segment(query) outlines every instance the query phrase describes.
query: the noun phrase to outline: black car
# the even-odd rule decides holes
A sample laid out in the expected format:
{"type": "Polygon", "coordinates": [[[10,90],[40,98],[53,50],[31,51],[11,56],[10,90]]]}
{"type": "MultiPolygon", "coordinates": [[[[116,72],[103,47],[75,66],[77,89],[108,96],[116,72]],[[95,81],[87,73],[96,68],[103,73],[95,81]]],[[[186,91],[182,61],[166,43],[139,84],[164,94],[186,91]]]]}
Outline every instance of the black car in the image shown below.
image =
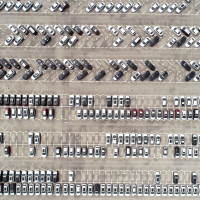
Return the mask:
{"type": "Polygon", "coordinates": [[[112,96],[107,96],[106,103],[107,101],[107,107],[112,107],[112,96]]]}
{"type": "Polygon", "coordinates": [[[173,176],[173,182],[174,184],[178,184],[178,181],[179,177],[177,172],[175,173],[174,171],[173,176]]]}
{"type": "Polygon", "coordinates": [[[154,47],[159,41],[160,37],[159,39],[159,36],[155,36],[149,43],[150,47],[154,47]]]}
{"type": "Polygon", "coordinates": [[[82,63],[88,70],[92,70],[93,67],[92,66],[88,61],[84,59],[83,61],[82,59],[82,63]]]}
{"type": "Polygon", "coordinates": [[[56,66],[50,59],[46,59],[48,60],[45,60],[45,62],[52,70],[56,70],[57,67],[56,66]]]}
{"type": "Polygon", "coordinates": [[[106,74],[107,73],[103,70],[102,70],[95,76],[95,80],[98,81],[103,78],[106,74]]]}
{"type": "Polygon", "coordinates": [[[38,64],[39,65],[40,65],[42,69],[46,70],[48,67],[41,59],[36,59],[36,61],[38,64]]]}
{"type": "Polygon", "coordinates": [[[64,70],[59,76],[59,80],[62,80],[69,76],[70,73],[69,70],[65,69],[67,70],[64,70]]]}
{"type": "Polygon", "coordinates": [[[187,38],[184,36],[176,43],[176,45],[178,48],[182,46],[186,41],[187,38]]]}
{"type": "Polygon", "coordinates": [[[192,184],[196,184],[197,182],[197,174],[194,172],[192,172],[191,175],[191,182],[192,184]]]}
{"type": "Polygon", "coordinates": [[[18,62],[14,59],[9,59],[9,61],[13,67],[14,67],[19,70],[21,67],[18,62]]]}
{"type": "Polygon", "coordinates": [[[68,7],[69,9],[69,4],[65,1],[60,5],[59,10],[60,12],[64,12],[68,7]]]}
{"type": "Polygon", "coordinates": [[[77,60],[73,60],[73,64],[74,64],[80,69],[78,70],[83,70],[84,66],[77,60]]]}
{"type": "Polygon", "coordinates": [[[10,64],[6,59],[2,58],[1,60],[0,58],[0,63],[5,67],[8,69],[11,69],[12,66],[10,64]]]}
{"type": "Polygon", "coordinates": [[[123,72],[121,71],[119,71],[114,75],[113,80],[115,81],[119,80],[123,75],[123,72]]]}
{"type": "Polygon", "coordinates": [[[46,35],[41,42],[42,47],[43,46],[47,46],[45,45],[51,41],[51,36],[50,35],[46,35]]]}
{"type": "Polygon", "coordinates": [[[164,71],[160,76],[158,79],[159,81],[163,81],[168,75],[168,72],[166,71],[164,71]]]}
{"type": "Polygon", "coordinates": [[[0,94],[0,105],[3,105],[4,103],[4,95],[2,94],[0,94]]]}
{"type": "Polygon", "coordinates": [[[16,95],[11,95],[10,98],[10,104],[11,106],[15,106],[16,104],[16,95]]]}
{"type": "Polygon", "coordinates": [[[138,67],[134,64],[136,63],[134,63],[130,60],[128,60],[127,63],[134,71],[136,71],[138,67]]]}
{"type": "Polygon", "coordinates": [[[74,25],[73,27],[72,25],[73,30],[75,31],[80,35],[84,34],[83,33],[83,32],[78,26],[74,25]]]}
{"type": "Polygon", "coordinates": [[[0,70],[0,79],[1,79],[6,75],[6,71],[4,70],[0,70]]]}
{"type": "Polygon", "coordinates": [[[191,69],[190,65],[185,61],[181,61],[181,65],[187,70],[185,71],[190,71],[191,69]]]}
{"type": "Polygon", "coordinates": [[[94,26],[91,26],[91,30],[97,35],[100,35],[100,33],[98,29],[94,26]]]}
{"type": "Polygon", "coordinates": [[[143,81],[147,79],[150,75],[150,73],[151,72],[147,71],[145,73],[140,76],[140,80],[143,81]]]}
{"type": "Polygon", "coordinates": [[[23,79],[26,80],[28,80],[34,73],[34,71],[30,69],[31,70],[29,70],[23,75],[23,79]]]}
{"type": "Polygon", "coordinates": [[[145,63],[145,65],[153,71],[155,71],[155,66],[148,60],[146,60],[145,63]]]}
{"type": "Polygon", "coordinates": [[[72,36],[74,33],[72,30],[69,26],[65,25],[64,27],[63,25],[64,30],[70,35],[72,36]]]}
{"type": "Polygon", "coordinates": [[[197,135],[193,134],[192,135],[192,145],[197,145],[198,139],[197,135]]]}
{"type": "Polygon", "coordinates": [[[62,70],[65,70],[65,65],[59,60],[57,59],[54,61],[57,66],[60,66],[58,67],[62,70]]]}
{"type": "Polygon", "coordinates": [[[158,78],[159,75],[159,71],[155,71],[149,78],[150,81],[154,81],[157,77],[158,78]]]}
{"type": "Polygon", "coordinates": [[[77,78],[78,80],[82,80],[84,78],[88,75],[88,72],[86,70],[82,70],[84,71],[78,75],[77,78]]]}
{"type": "Polygon", "coordinates": [[[95,183],[94,192],[96,196],[100,194],[100,184],[96,184],[95,183]]]}
{"type": "Polygon", "coordinates": [[[115,61],[111,60],[110,59],[109,63],[115,70],[119,70],[119,66],[115,61]]]}
{"type": "Polygon", "coordinates": [[[195,73],[193,70],[192,72],[188,74],[185,78],[185,81],[187,82],[190,81],[193,77],[194,79],[195,73]]]}
{"type": "Polygon", "coordinates": [[[16,183],[10,183],[10,193],[11,195],[15,195],[16,193],[16,183]]]}
{"type": "Polygon", "coordinates": [[[180,149],[177,145],[175,148],[174,146],[174,157],[176,158],[180,156],[180,149]]]}

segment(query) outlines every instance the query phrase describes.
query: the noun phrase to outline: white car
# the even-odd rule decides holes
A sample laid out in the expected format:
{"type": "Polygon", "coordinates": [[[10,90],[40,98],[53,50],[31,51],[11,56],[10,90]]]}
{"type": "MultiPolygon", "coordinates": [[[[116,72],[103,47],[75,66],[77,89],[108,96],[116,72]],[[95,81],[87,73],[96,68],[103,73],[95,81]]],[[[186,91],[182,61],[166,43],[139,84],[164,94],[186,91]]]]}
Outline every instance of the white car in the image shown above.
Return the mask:
{"type": "Polygon", "coordinates": [[[117,36],[118,35],[118,31],[112,26],[108,26],[108,28],[113,34],[113,35],[117,36]]]}
{"type": "Polygon", "coordinates": [[[15,76],[16,72],[15,70],[9,70],[5,76],[3,77],[7,80],[10,80],[11,79],[15,76]]]}
{"type": "Polygon", "coordinates": [[[38,2],[36,2],[32,8],[33,11],[36,12],[42,7],[42,4],[38,2]]]}
{"type": "Polygon", "coordinates": [[[151,36],[154,36],[154,32],[153,31],[149,26],[145,26],[144,29],[147,33],[148,34],[151,36]]]}
{"type": "Polygon", "coordinates": [[[120,1],[114,8],[113,10],[115,13],[119,12],[123,7],[123,5],[120,1]]]}
{"type": "Polygon", "coordinates": [[[30,10],[33,5],[33,2],[32,1],[28,1],[24,4],[23,8],[24,9],[22,10],[26,12],[30,10]]]}
{"type": "Polygon", "coordinates": [[[200,45],[200,40],[198,40],[194,45],[195,48],[198,48],[200,45]]]}
{"type": "Polygon", "coordinates": [[[42,35],[45,35],[46,34],[46,30],[40,25],[38,24],[37,23],[36,28],[42,35]]]}
{"type": "Polygon", "coordinates": [[[134,13],[140,9],[142,5],[141,4],[139,1],[138,3],[137,3],[132,7],[131,11],[134,13]]]}
{"type": "Polygon", "coordinates": [[[185,45],[186,48],[188,48],[195,42],[195,38],[191,38],[185,45]]]}
{"type": "Polygon", "coordinates": [[[120,60],[118,60],[118,64],[124,69],[122,70],[128,70],[128,67],[124,61],[120,60]]]}
{"type": "Polygon", "coordinates": [[[5,43],[6,46],[10,45],[10,43],[11,45],[14,40],[16,38],[12,35],[8,35],[10,36],[7,36],[5,43]]]}
{"type": "Polygon", "coordinates": [[[14,44],[16,46],[17,46],[23,42],[24,38],[23,36],[19,36],[15,39],[14,44]]]}
{"type": "Polygon", "coordinates": [[[51,7],[50,10],[53,12],[57,11],[60,6],[60,3],[58,2],[54,2],[51,7]]]}
{"type": "Polygon", "coordinates": [[[5,7],[5,11],[7,11],[7,12],[11,10],[11,8],[12,10],[15,5],[14,1],[9,1],[5,7]]]}
{"type": "Polygon", "coordinates": [[[122,35],[126,35],[126,31],[125,30],[122,26],[119,26],[117,27],[119,31],[120,31],[122,35]]]}
{"type": "Polygon", "coordinates": [[[154,29],[161,38],[164,34],[162,30],[161,30],[159,26],[155,26],[154,29]]]}
{"type": "Polygon", "coordinates": [[[69,39],[69,37],[68,36],[64,36],[59,43],[60,46],[62,46],[66,45],[69,39]]]}
{"type": "Polygon", "coordinates": [[[55,31],[47,25],[46,24],[45,28],[50,34],[54,36],[55,35],[55,31]]]}
{"type": "Polygon", "coordinates": [[[68,45],[70,46],[74,46],[78,41],[78,37],[76,36],[74,36],[69,40],[68,45]]]}
{"type": "Polygon", "coordinates": [[[174,37],[172,40],[167,43],[167,45],[170,49],[177,41],[177,39],[174,37]]]}
{"type": "Polygon", "coordinates": [[[174,2],[168,9],[167,12],[170,13],[171,13],[177,8],[178,4],[174,2]]]}
{"type": "Polygon", "coordinates": [[[21,2],[17,2],[15,5],[14,9],[15,11],[19,11],[23,6],[23,3],[21,2]]]}
{"type": "Polygon", "coordinates": [[[31,77],[32,80],[37,80],[41,75],[42,77],[43,72],[40,70],[36,70],[36,71],[31,77]]]}
{"type": "Polygon", "coordinates": [[[87,8],[86,9],[86,10],[88,13],[92,11],[93,11],[96,6],[92,1],[91,3],[89,3],[87,8]]]}
{"type": "Polygon", "coordinates": [[[159,13],[163,13],[168,7],[168,3],[167,5],[166,1],[163,5],[162,4],[158,10],[159,13]]]}
{"type": "Polygon", "coordinates": [[[198,32],[197,28],[193,27],[190,27],[190,31],[196,36],[199,34],[199,30],[198,32]]]}
{"type": "Polygon", "coordinates": [[[146,37],[140,44],[141,47],[145,47],[150,41],[150,38],[148,37],[146,37]]]}
{"type": "Polygon", "coordinates": [[[166,96],[163,96],[162,99],[162,106],[166,107],[167,105],[167,100],[166,96]]]}
{"type": "Polygon", "coordinates": [[[83,25],[82,24],[81,28],[86,34],[86,35],[90,36],[91,34],[90,30],[85,26],[83,25]]]}
{"type": "Polygon", "coordinates": [[[126,30],[130,32],[129,33],[133,36],[137,33],[136,32],[131,26],[126,26],[126,30]]]}
{"type": "Polygon", "coordinates": [[[123,42],[123,38],[119,37],[120,38],[116,38],[118,39],[114,41],[113,46],[117,47],[118,46],[123,42]]]}
{"type": "Polygon", "coordinates": [[[19,32],[14,26],[10,24],[8,27],[14,34],[18,35],[19,33],[19,32]]]}
{"type": "Polygon", "coordinates": [[[114,6],[114,5],[111,1],[104,9],[105,12],[107,13],[111,11],[114,6]]]}
{"type": "Polygon", "coordinates": [[[131,77],[131,81],[133,81],[133,82],[137,80],[140,76],[141,75],[140,72],[136,72],[136,74],[131,77]]]}
{"type": "Polygon", "coordinates": [[[95,9],[96,12],[99,12],[104,9],[105,5],[105,3],[104,2],[100,2],[100,4],[99,2],[95,9]]]}
{"type": "Polygon", "coordinates": [[[159,7],[159,5],[156,1],[149,10],[150,13],[154,13],[159,7]]]}
{"type": "Polygon", "coordinates": [[[132,7],[132,3],[129,2],[129,3],[124,6],[122,10],[123,13],[127,13],[132,7]]]}
{"type": "Polygon", "coordinates": [[[139,43],[141,40],[142,39],[138,36],[137,38],[132,41],[131,45],[132,47],[136,47],[139,43]]]}
{"type": "Polygon", "coordinates": [[[181,36],[181,32],[180,31],[177,27],[173,26],[172,25],[171,29],[174,33],[176,35],[179,37],[181,36]]]}
{"type": "Polygon", "coordinates": [[[58,34],[62,35],[64,32],[60,26],[56,25],[55,24],[54,28],[58,33],[58,34]]]}
{"type": "Polygon", "coordinates": [[[176,8],[176,13],[179,14],[187,7],[185,3],[183,2],[182,1],[181,5],[176,8]]]}

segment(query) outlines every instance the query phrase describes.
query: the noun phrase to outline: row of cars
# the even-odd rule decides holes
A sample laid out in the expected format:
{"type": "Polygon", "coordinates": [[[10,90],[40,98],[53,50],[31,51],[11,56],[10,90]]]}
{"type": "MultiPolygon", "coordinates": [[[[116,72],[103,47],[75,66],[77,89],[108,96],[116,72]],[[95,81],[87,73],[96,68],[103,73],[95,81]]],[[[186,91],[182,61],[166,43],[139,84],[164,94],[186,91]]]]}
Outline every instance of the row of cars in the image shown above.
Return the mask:
{"type": "Polygon", "coordinates": [[[144,144],[145,145],[160,145],[161,141],[161,135],[157,134],[149,134],[151,135],[146,134],[142,134],[138,133],[139,134],[131,133],[132,134],[127,133],[123,134],[124,133],[115,134],[117,133],[110,134],[112,133],[107,133],[106,136],[106,145],[112,145],[110,144],[116,145],[114,144],[125,145],[136,145],[136,144],[140,145],[144,144]]]}
{"type": "MultiPolygon", "coordinates": [[[[175,146],[174,149],[174,158],[199,158],[200,154],[199,148],[197,147],[183,147],[175,146]]],[[[165,155],[165,151],[167,155],[167,149],[168,149],[167,147],[163,147],[163,156],[166,157],[165,155]]]]}
{"type": "MultiPolygon", "coordinates": [[[[194,106],[196,107],[200,105],[200,97],[193,96],[193,97],[188,96],[186,97],[182,96],[178,97],[179,96],[174,96],[173,99],[173,103],[175,107],[179,107],[179,106],[183,107],[187,106],[188,107],[194,106]]],[[[167,106],[168,102],[168,100],[166,96],[162,96],[162,106],[165,107],[167,106]]]]}
{"type": "MultiPolygon", "coordinates": [[[[94,184],[92,183],[86,183],[76,184],[72,183],[70,184],[66,183],[62,184],[58,183],[54,185],[55,184],[49,183],[50,184],[42,183],[44,184],[36,183],[37,184],[32,183],[26,184],[28,183],[20,184],[22,183],[13,184],[5,183],[0,185],[0,194],[9,195],[9,194],[14,195],[43,195],[41,196],[49,195],[53,195],[60,196],[61,194],[65,196],[95,196],[101,195],[102,196],[161,196],[200,196],[200,189],[199,185],[194,184],[190,185],[181,184],[181,185],[165,184],[161,185],[159,184],[153,185],[155,184],[116,184],[106,183],[108,184],[103,183],[99,184],[99,183],[94,184]]],[[[179,172],[173,172],[173,181],[178,180],[179,176],[179,172]]]]}
{"type": "MultiPolygon", "coordinates": [[[[86,10],[88,13],[93,11],[94,9],[96,13],[101,13],[99,12],[103,11],[106,13],[108,13],[112,11],[112,9],[114,13],[117,13],[121,11],[122,13],[126,13],[131,10],[132,13],[136,13],[142,6],[142,5],[139,1],[133,5],[131,2],[124,4],[121,2],[115,4],[111,2],[106,5],[104,2],[100,2],[96,4],[93,2],[89,3],[89,4],[86,8],[86,10]]],[[[187,4],[183,2],[180,4],[176,4],[178,3],[174,2],[170,5],[167,4],[169,3],[164,2],[164,3],[160,5],[160,4],[156,2],[152,4],[152,5],[149,9],[149,13],[153,13],[158,10],[158,13],[162,13],[166,11],[169,13],[175,12],[178,14],[180,14],[187,6],[187,4]]],[[[186,0],[187,3],[189,3],[192,1],[190,0],[186,0]]]]}
{"type": "Polygon", "coordinates": [[[76,119],[80,119],[89,120],[87,119],[94,120],[92,119],[101,120],[107,120],[105,119],[112,120],[122,120],[126,119],[128,120],[132,119],[137,120],[179,120],[198,120],[199,118],[199,111],[198,109],[182,110],[182,111],[178,109],[172,110],[174,109],[163,109],[165,110],[157,109],[159,110],[154,109],[150,110],[148,109],[142,110],[144,109],[119,109],[121,110],[115,109],[109,109],[104,108],[100,109],[94,109],[96,110],[90,109],[77,109],[76,112],[76,119]]]}
{"type": "Polygon", "coordinates": [[[36,171],[30,170],[0,170],[0,182],[4,182],[4,183],[8,182],[13,183],[27,183],[25,182],[31,183],[35,182],[35,183],[39,182],[44,183],[57,183],[59,180],[59,171],[55,170],[34,170],[36,171]]]}
{"type": "Polygon", "coordinates": [[[20,45],[24,40],[24,36],[18,34],[22,33],[26,36],[28,36],[30,32],[33,36],[37,36],[39,31],[41,35],[45,36],[44,37],[41,42],[41,46],[45,46],[52,40],[52,36],[55,36],[56,32],[60,35],[64,35],[66,32],[68,35],[63,36],[59,43],[60,46],[64,46],[64,45],[68,44],[68,46],[73,46],[78,42],[79,38],[75,35],[74,36],[75,31],[79,36],[82,36],[84,32],[87,36],[90,36],[92,32],[96,35],[100,35],[100,33],[96,26],[91,25],[89,29],[88,27],[83,25],[79,28],[80,27],[76,25],[72,25],[72,27],[65,25],[62,26],[56,25],[53,28],[48,25],[44,26],[44,27],[37,23],[35,27],[29,24],[27,26],[19,24],[16,29],[16,26],[11,24],[7,27],[17,36],[9,35],[7,36],[5,41],[5,45],[8,46],[12,44],[13,42],[15,46],[16,46],[20,45]],[[69,37],[72,36],[71,38],[69,37]]]}
{"type": "MultiPolygon", "coordinates": [[[[22,10],[25,12],[27,12],[31,10],[35,12],[39,11],[42,7],[42,3],[39,2],[27,1],[24,3],[20,2],[22,1],[15,2],[11,0],[11,1],[6,2],[3,0],[1,0],[0,3],[0,10],[6,9],[5,10],[7,13],[13,9],[18,12],[22,10]]],[[[57,2],[53,2],[51,8],[50,6],[50,11],[54,12],[58,10],[61,12],[63,12],[69,8],[70,6],[68,2],[66,1],[61,2],[63,3],[57,2]]]]}
{"type": "Polygon", "coordinates": [[[59,106],[60,99],[59,95],[39,95],[29,94],[31,95],[23,94],[0,94],[0,105],[3,106],[3,105],[6,106],[59,106]]]}
{"type": "MultiPolygon", "coordinates": [[[[55,156],[58,158],[62,156],[65,158],[68,157],[72,158],[75,157],[79,158],[82,157],[88,157],[93,158],[91,157],[100,158],[105,158],[107,154],[107,150],[106,147],[94,146],[96,147],[88,146],[90,147],[82,146],[84,147],[78,146],[77,147],[71,146],[64,146],[63,149],[60,147],[56,147],[55,152],[55,156]]],[[[47,157],[48,155],[48,146],[46,145],[44,146],[42,146],[42,157],[47,157]]],[[[30,148],[30,156],[33,157],[35,156],[35,147],[31,145],[30,148]],[[34,154],[32,154],[32,150],[34,150],[34,154]]]]}
{"type": "Polygon", "coordinates": [[[5,118],[8,119],[12,118],[13,119],[35,119],[36,115],[36,109],[34,108],[24,107],[25,108],[20,107],[22,108],[5,108],[5,118]]]}

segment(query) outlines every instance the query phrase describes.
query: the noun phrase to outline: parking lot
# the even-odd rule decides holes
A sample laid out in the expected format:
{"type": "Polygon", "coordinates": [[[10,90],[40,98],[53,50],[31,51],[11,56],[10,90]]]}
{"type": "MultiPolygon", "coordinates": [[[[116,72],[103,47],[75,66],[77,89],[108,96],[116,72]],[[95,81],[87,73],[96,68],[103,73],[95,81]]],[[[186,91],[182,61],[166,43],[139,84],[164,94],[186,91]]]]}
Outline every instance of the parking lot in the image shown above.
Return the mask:
{"type": "MultiPolygon", "coordinates": [[[[43,95],[59,95],[60,101],[59,106],[38,106],[34,105],[20,106],[16,105],[0,106],[0,123],[4,141],[0,145],[0,156],[1,170],[59,170],[58,184],[62,186],[61,195],[57,196],[56,184],[54,183],[53,196],[46,196],[42,193],[38,196],[28,196],[24,193],[20,196],[4,195],[3,199],[72,199],[110,199],[131,198],[148,200],[157,199],[172,199],[188,199],[190,195],[199,195],[199,158],[200,154],[199,143],[199,120],[195,119],[194,111],[199,110],[200,103],[199,83],[193,80],[185,83],[185,78],[193,70],[197,76],[200,72],[193,69],[186,71],[180,64],[183,60],[189,63],[193,61],[200,62],[199,55],[200,48],[195,48],[193,43],[188,49],[185,45],[177,49],[176,45],[170,48],[166,44],[174,37],[180,39],[184,34],[180,37],[176,36],[170,28],[175,25],[179,30],[182,26],[199,28],[199,22],[200,2],[193,0],[179,15],[175,11],[169,14],[167,11],[150,13],[149,9],[156,2],[141,0],[141,7],[137,12],[115,13],[112,9],[108,14],[103,10],[98,13],[94,10],[89,13],[85,12],[88,4],[92,2],[98,4],[98,0],[68,1],[70,6],[64,13],[50,11],[53,0],[38,1],[44,6],[36,12],[31,10],[27,12],[11,10],[10,12],[0,11],[1,20],[0,29],[0,48],[1,58],[9,59],[13,58],[17,61],[21,58],[26,60],[32,70],[43,70],[43,75],[36,80],[24,80],[23,76],[27,70],[21,66],[20,70],[15,69],[17,74],[10,80],[1,79],[0,94],[43,95]],[[68,45],[60,46],[59,42],[67,33],[61,35],[56,32],[50,43],[43,47],[40,43],[44,37],[39,32],[37,36],[30,34],[26,36],[20,31],[19,35],[24,36],[24,40],[18,47],[13,44],[6,46],[4,42],[9,34],[17,37],[8,27],[9,23],[16,27],[20,24],[25,26],[29,24],[35,27],[37,23],[44,27],[48,24],[53,30],[55,25],[62,27],[66,25],[80,27],[84,25],[89,28],[93,24],[100,32],[100,36],[92,33],[89,37],[84,31],[82,37],[74,31],[79,40],[72,48],[68,45]],[[63,80],[59,80],[59,76],[63,71],[57,66],[56,71],[49,68],[45,70],[35,62],[38,58],[43,60],[50,59],[54,61],[58,58],[62,63],[66,59],[73,63],[74,58],[81,62],[84,58],[92,65],[93,69],[89,71],[84,65],[84,70],[88,70],[88,74],[83,80],[78,80],[77,76],[83,72],[76,67],[72,70],[65,66],[71,74],[63,80]],[[148,36],[151,40],[158,34],[154,31],[153,38],[144,30],[145,26],[153,28],[158,25],[164,33],[157,45],[153,47],[130,46],[133,40],[140,36],[142,41],[148,36]],[[148,79],[144,81],[138,80],[134,82],[130,79],[137,72],[143,74],[148,70],[153,73],[145,64],[146,59],[150,61],[159,73],[168,72],[168,77],[162,81],[156,79],[152,82],[148,79]],[[83,188],[84,184],[90,185],[101,184],[112,185],[112,196],[107,192],[105,198],[102,194],[95,196],[94,191],[85,196],[77,192],[79,184],[83,188]],[[5,119],[5,110],[7,108],[34,108],[36,112],[35,119],[16,118],[5,119]],[[78,105],[70,106],[70,95],[80,95],[82,100],[83,95],[94,95],[94,106],[88,106],[78,105]],[[130,103],[129,107],[117,105],[107,106],[107,99],[108,95],[113,96],[130,96],[130,103]],[[133,61],[137,67],[136,71],[129,67],[126,71],[120,66],[117,71],[108,63],[113,59],[117,64],[120,59],[125,63],[129,60],[133,61]],[[77,114],[78,110],[94,110],[95,115],[94,119],[82,117],[78,119],[77,114]],[[104,120],[101,114],[98,120],[96,114],[103,109],[112,110],[113,118],[109,119],[108,114],[104,120]],[[64,184],[76,185],[76,193],[63,194],[64,184]],[[29,132],[42,134],[40,143],[34,142],[30,143],[29,132]],[[44,120],[43,109],[54,109],[54,118],[44,120]],[[127,187],[137,186],[137,193],[120,192],[120,187],[127,187]],[[168,119],[157,119],[158,110],[168,111],[168,119]],[[120,116],[121,110],[130,110],[132,118],[128,119],[120,116]],[[100,81],[96,81],[95,77],[102,69],[107,73],[100,81]],[[197,184],[191,184],[191,172],[197,172],[197,184]],[[112,79],[120,69],[124,74],[117,82],[112,79]],[[123,41],[118,47],[114,47],[113,43],[118,37],[122,37],[123,41]],[[133,37],[125,28],[129,25],[137,32],[133,37]],[[179,173],[178,184],[174,184],[173,175],[174,171],[179,173]],[[113,26],[119,33],[115,37],[108,27],[113,26]],[[5,149],[9,145],[11,149],[10,157],[5,156],[5,149]],[[160,183],[155,181],[155,173],[160,171],[160,183]],[[126,31],[125,36],[118,30],[118,26],[122,26],[126,31]],[[74,171],[74,180],[70,182],[69,177],[70,172],[74,171]],[[197,142],[195,145],[191,135],[198,135],[197,142]],[[174,97],[179,97],[179,105],[175,106],[174,97]],[[48,154],[45,158],[43,151],[44,147],[48,148],[48,154]],[[182,194],[181,186],[186,186],[187,193],[182,194]],[[133,112],[134,108],[138,113],[136,119],[133,119],[133,112]],[[185,97],[185,106],[181,105],[181,96],[185,97]],[[70,148],[68,157],[64,153],[66,148],[70,148]],[[167,98],[167,105],[163,105],[163,97],[167,98]],[[152,117],[152,110],[156,110],[156,118],[152,117]],[[117,184],[118,190],[117,196],[113,188],[117,184]],[[164,188],[167,184],[168,192],[165,197],[164,188]],[[155,193],[150,192],[151,184],[155,189],[155,193]],[[35,155],[31,156],[31,148],[35,150],[35,155]],[[141,119],[139,113],[143,109],[143,116],[141,119]],[[110,144],[107,140],[109,133],[111,138],[110,144]],[[57,148],[61,149],[60,157],[57,152],[57,148]],[[84,148],[88,150],[87,154],[82,153],[84,148]],[[148,143],[145,143],[146,134],[148,138],[148,143]],[[181,117],[177,118],[177,109],[181,117]],[[72,146],[75,153],[70,153],[72,146]],[[145,194],[145,187],[150,189],[145,194]],[[119,112],[118,118],[113,114],[119,112]],[[106,154],[101,153],[105,147],[106,154]],[[170,110],[174,116],[170,118],[170,110]],[[173,185],[173,193],[169,191],[173,185]],[[141,135],[142,143],[138,142],[141,135]],[[187,112],[187,118],[182,116],[187,112]],[[191,186],[192,194],[188,191],[191,186]],[[135,136],[136,143],[132,142],[135,136]],[[197,186],[198,192],[194,193],[197,186]],[[177,146],[180,152],[177,154],[177,146]],[[197,104],[193,103],[196,98],[197,104]],[[127,153],[130,148],[131,154],[127,153]]],[[[196,37],[193,33],[187,38],[187,42],[193,37],[196,43],[200,39],[199,32],[196,37]]],[[[159,5],[163,5],[166,1],[158,0],[159,5]]],[[[118,0],[112,0],[113,4],[117,6],[118,0]]],[[[176,0],[176,3],[181,4],[183,0],[176,0]]],[[[174,2],[166,0],[169,6],[174,2]]],[[[122,1],[124,6],[130,1],[122,1]]],[[[110,1],[103,1],[107,6],[110,1]]],[[[10,71],[3,66],[4,71],[10,71]]],[[[49,181],[43,184],[50,185],[49,181]]],[[[36,187],[37,182],[32,181],[36,187]]],[[[138,2],[132,2],[133,6],[138,2]]],[[[28,182],[29,186],[32,182],[28,182]]]]}

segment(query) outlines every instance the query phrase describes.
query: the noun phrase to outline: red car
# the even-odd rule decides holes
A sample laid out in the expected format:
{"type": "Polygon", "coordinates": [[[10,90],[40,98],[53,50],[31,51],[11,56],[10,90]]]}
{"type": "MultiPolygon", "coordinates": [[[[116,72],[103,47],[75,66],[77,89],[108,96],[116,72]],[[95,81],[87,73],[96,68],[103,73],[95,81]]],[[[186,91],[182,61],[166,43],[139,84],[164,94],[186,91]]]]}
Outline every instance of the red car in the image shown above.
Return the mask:
{"type": "Polygon", "coordinates": [[[5,108],[5,118],[8,119],[10,118],[11,114],[11,109],[9,108],[5,108]]]}
{"type": "Polygon", "coordinates": [[[175,119],[180,119],[180,111],[181,110],[177,109],[175,111],[175,119]]]}
{"type": "Polygon", "coordinates": [[[4,155],[7,157],[11,156],[10,155],[10,146],[5,146],[4,151],[4,155]]]}
{"type": "Polygon", "coordinates": [[[100,35],[100,33],[98,29],[94,26],[89,27],[91,28],[92,32],[93,32],[97,35],[100,35]]]}
{"type": "Polygon", "coordinates": [[[132,110],[132,115],[133,119],[136,119],[137,117],[137,110],[135,109],[132,110]]]}
{"type": "Polygon", "coordinates": [[[64,1],[59,8],[60,13],[61,12],[64,12],[68,7],[69,9],[69,4],[65,1],[64,1]]]}
{"type": "Polygon", "coordinates": [[[139,119],[143,119],[144,115],[144,113],[143,109],[139,109],[139,119]]]}

